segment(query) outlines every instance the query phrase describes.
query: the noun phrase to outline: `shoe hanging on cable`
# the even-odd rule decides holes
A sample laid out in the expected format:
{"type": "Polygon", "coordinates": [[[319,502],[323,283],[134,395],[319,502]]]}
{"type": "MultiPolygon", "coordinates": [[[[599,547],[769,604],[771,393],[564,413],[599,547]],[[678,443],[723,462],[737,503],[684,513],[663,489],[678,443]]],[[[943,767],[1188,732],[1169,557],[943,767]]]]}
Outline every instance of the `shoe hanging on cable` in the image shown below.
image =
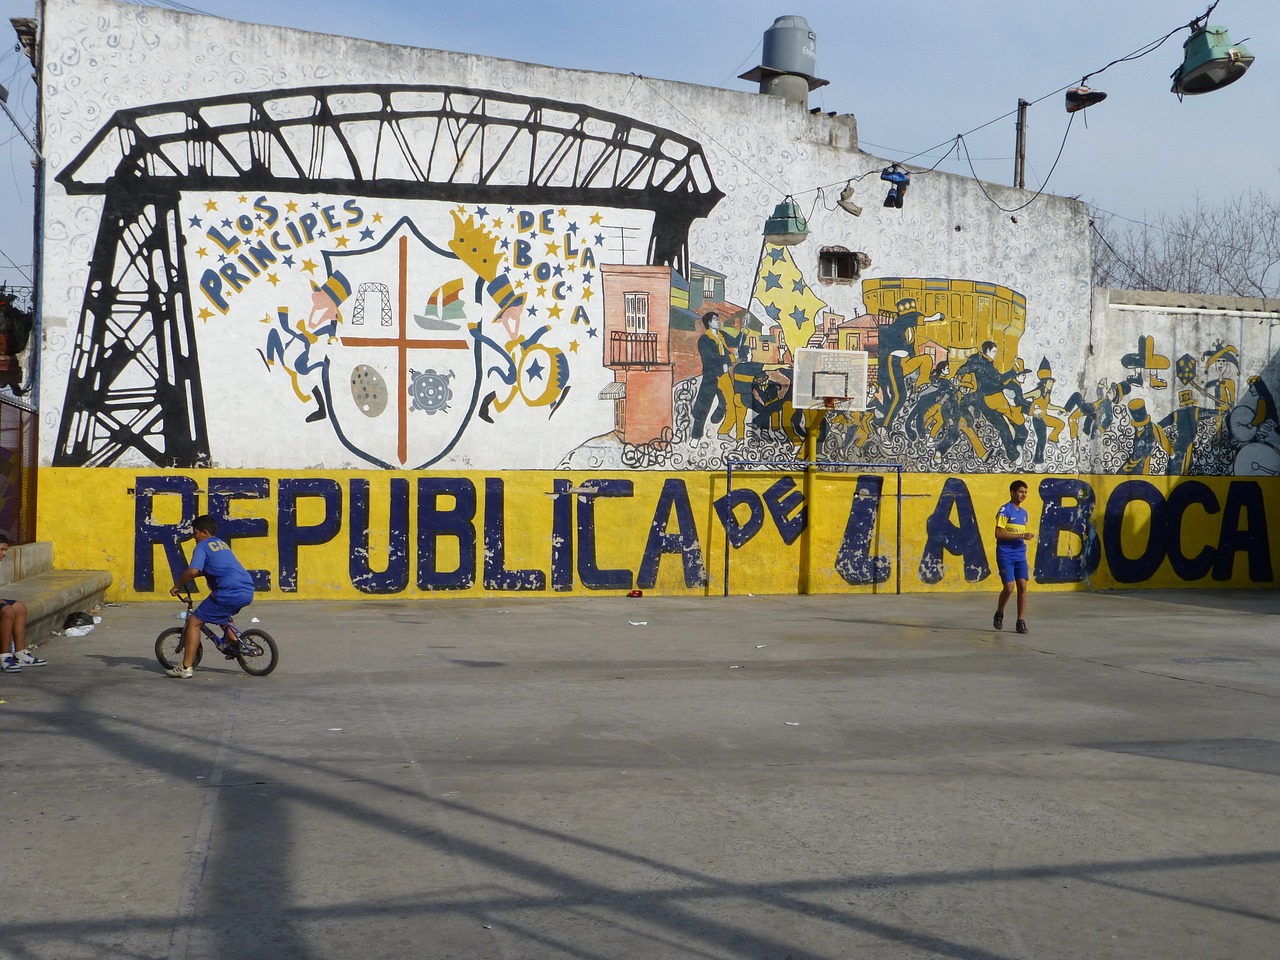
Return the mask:
{"type": "Polygon", "coordinates": [[[894,208],[901,209],[907,188],[910,182],[910,173],[902,169],[899,164],[895,163],[883,169],[880,174],[880,179],[892,183],[885,200],[883,206],[887,208],[894,208]]]}
{"type": "Polygon", "coordinates": [[[1065,108],[1068,113],[1073,113],[1106,100],[1107,94],[1101,91],[1093,90],[1082,83],[1067,90],[1065,96],[1065,108]]]}

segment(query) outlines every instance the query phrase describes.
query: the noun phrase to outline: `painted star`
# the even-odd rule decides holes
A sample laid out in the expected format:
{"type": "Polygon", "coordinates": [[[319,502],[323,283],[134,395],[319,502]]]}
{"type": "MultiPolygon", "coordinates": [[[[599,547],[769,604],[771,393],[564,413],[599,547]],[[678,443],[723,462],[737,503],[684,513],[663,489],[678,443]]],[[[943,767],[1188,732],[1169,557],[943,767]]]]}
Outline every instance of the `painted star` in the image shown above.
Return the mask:
{"type": "Polygon", "coordinates": [[[313,210],[314,209],[319,209],[321,204],[317,201],[313,201],[311,205],[313,210]]]}
{"type": "Polygon", "coordinates": [[[536,316],[538,309],[536,305],[531,304],[527,306],[527,311],[530,316],[536,316]]]}
{"type": "MultiPolygon", "coordinates": [[[[262,222],[265,218],[263,213],[259,212],[255,214],[255,219],[262,222]]],[[[240,202],[244,202],[243,198],[240,202]]]]}
{"type": "Polygon", "coordinates": [[[567,208],[561,208],[557,211],[557,215],[562,218],[567,218],[567,208]]]}
{"type": "Polygon", "coordinates": [[[336,247],[340,249],[345,248],[349,245],[349,239],[345,236],[337,236],[335,239],[336,247]]]}
{"type": "Polygon", "coordinates": [[[785,253],[781,247],[775,246],[769,251],[768,255],[773,263],[777,263],[784,259],[785,253]]]}
{"type": "Polygon", "coordinates": [[[588,327],[587,331],[589,338],[594,338],[598,335],[596,329],[592,327],[588,327]]]}
{"type": "Polygon", "coordinates": [[[802,325],[807,319],[806,315],[803,309],[797,306],[791,311],[790,318],[798,326],[802,325]]]}
{"type": "Polygon", "coordinates": [[[531,364],[526,369],[531,380],[541,380],[545,369],[536,357],[531,364]]]}
{"type": "Polygon", "coordinates": [[[780,320],[781,312],[780,308],[776,305],[768,305],[765,309],[767,314],[772,320],[776,322],[780,320]]]}
{"type": "Polygon", "coordinates": [[[274,286],[278,285],[280,281],[278,275],[274,274],[268,274],[267,280],[274,286]]]}
{"type": "Polygon", "coordinates": [[[303,261],[302,268],[305,272],[312,273],[317,269],[317,264],[308,259],[303,261]]]}
{"type": "Polygon", "coordinates": [[[247,196],[242,195],[238,197],[237,203],[244,204],[248,202],[247,196]]]}
{"type": "Polygon", "coordinates": [[[284,256],[282,263],[286,266],[292,268],[294,265],[294,260],[291,254],[284,256]]]}
{"type": "Polygon", "coordinates": [[[605,242],[605,237],[601,234],[597,234],[594,241],[594,245],[599,246],[603,246],[605,242]]]}
{"type": "Polygon", "coordinates": [[[316,234],[316,237],[323,238],[327,236],[327,232],[323,230],[319,230],[316,234]]]}
{"type": "Polygon", "coordinates": [[[296,201],[286,201],[286,212],[292,213],[297,211],[298,207],[296,201]]]}
{"type": "Polygon", "coordinates": [[[478,218],[483,219],[489,216],[488,208],[482,207],[477,207],[474,215],[478,218]]]}
{"type": "Polygon", "coordinates": [[[556,303],[548,309],[548,318],[553,319],[560,319],[562,312],[562,307],[556,303]]]}
{"type": "Polygon", "coordinates": [[[221,222],[221,226],[229,230],[232,226],[232,222],[229,218],[225,219],[221,222]]]}
{"type": "Polygon", "coordinates": [[[546,290],[545,286],[537,286],[537,296],[540,298],[546,298],[546,290]]]}
{"type": "Polygon", "coordinates": [[[602,216],[598,211],[591,216],[590,221],[591,225],[602,223],[602,216]]]}
{"type": "Polygon", "coordinates": [[[560,263],[553,266],[553,274],[558,277],[563,276],[563,267],[560,263]]]}
{"type": "Polygon", "coordinates": [[[798,293],[803,293],[805,290],[805,284],[803,278],[797,278],[793,283],[793,292],[798,293]]]}
{"type": "Polygon", "coordinates": [[[769,273],[765,274],[765,290],[766,292],[772,289],[781,289],[782,286],[779,274],[769,273]]]}
{"type": "Polygon", "coordinates": [[[492,227],[495,229],[503,229],[503,222],[500,218],[495,218],[492,222],[492,227]]]}
{"type": "Polygon", "coordinates": [[[266,235],[266,231],[265,227],[258,227],[255,231],[255,236],[261,237],[266,235]]]}
{"type": "Polygon", "coordinates": [[[587,271],[583,276],[582,281],[585,284],[591,284],[593,276],[591,272],[587,271]]]}
{"type": "MultiPolygon", "coordinates": [[[[205,207],[206,211],[216,211],[218,208],[217,202],[209,198],[206,202],[205,207]]],[[[229,225],[229,221],[227,221],[227,225],[229,225]]]]}
{"type": "Polygon", "coordinates": [[[365,227],[360,233],[360,240],[370,240],[373,238],[374,234],[371,228],[365,227]]]}
{"type": "Polygon", "coordinates": [[[575,340],[570,342],[569,348],[572,353],[577,353],[579,348],[579,341],[575,340]]]}
{"type": "Polygon", "coordinates": [[[196,253],[198,257],[203,259],[209,255],[207,248],[201,247],[197,249],[196,253]]]}
{"type": "Polygon", "coordinates": [[[374,224],[380,224],[383,219],[383,215],[380,213],[375,213],[372,219],[374,224]]]}
{"type": "Polygon", "coordinates": [[[590,301],[593,296],[593,291],[589,288],[584,287],[581,296],[584,301],[590,301]]]}
{"type": "Polygon", "coordinates": [[[207,321],[214,314],[207,308],[202,308],[198,313],[198,318],[203,321],[207,321]]]}
{"type": "Polygon", "coordinates": [[[198,216],[192,216],[189,220],[189,226],[198,228],[202,226],[202,222],[198,216]]]}
{"type": "Polygon", "coordinates": [[[218,259],[218,263],[224,263],[228,260],[225,254],[219,254],[218,259]]]}
{"type": "Polygon", "coordinates": [[[559,256],[559,245],[555,243],[546,243],[545,246],[547,255],[552,256],[559,256]]]}
{"type": "Polygon", "coordinates": [[[505,250],[505,249],[509,249],[509,240],[504,237],[500,242],[500,247],[505,250]]]}
{"type": "Polygon", "coordinates": [[[576,235],[578,231],[578,226],[575,221],[568,225],[567,232],[571,234],[576,235]]]}

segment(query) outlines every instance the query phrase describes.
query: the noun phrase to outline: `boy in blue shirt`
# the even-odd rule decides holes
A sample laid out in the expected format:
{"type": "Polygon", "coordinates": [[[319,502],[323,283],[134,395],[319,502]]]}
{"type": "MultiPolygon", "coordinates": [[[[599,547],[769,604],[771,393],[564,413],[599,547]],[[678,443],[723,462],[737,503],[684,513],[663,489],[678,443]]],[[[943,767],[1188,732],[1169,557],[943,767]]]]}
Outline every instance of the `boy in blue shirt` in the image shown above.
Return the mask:
{"type": "Polygon", "coordinates": [[[1028,633],[1025,617],[1026,593],[1029,576],[1026,548],[1026,542],[1034,539],[1034,534],[1027,529],[1028,515],[1022,504],[1028,494],[1027,484],[1020,479],[1010,483],[1010,501],[1000,507],[997,513],[995,530],[997,567],[1001,578],[1002,587],[993,621],[994,629],[1002,630],[1005,606],[1017,585],[1017,614],[1016,629],[1019,634],[1028,633]]]}
{"type": "Polygon", "coordinates": [[[217,523],[210,515],[202,515],[193,520],[193,533],[196,543],[189,566],[176,581],[170,593],[176,597],[183,586],[201,576],[208,578],[210,593],[186,620],[184,631],[184,652],[181,664],[166,671],[171,677],[192,678],[196,651],[201,641],[201,629],[204,623],[225,627],[235,614],[253,601],[254,587],[252,577],[234,555],[229,544],[216,537],[217,523]]]}

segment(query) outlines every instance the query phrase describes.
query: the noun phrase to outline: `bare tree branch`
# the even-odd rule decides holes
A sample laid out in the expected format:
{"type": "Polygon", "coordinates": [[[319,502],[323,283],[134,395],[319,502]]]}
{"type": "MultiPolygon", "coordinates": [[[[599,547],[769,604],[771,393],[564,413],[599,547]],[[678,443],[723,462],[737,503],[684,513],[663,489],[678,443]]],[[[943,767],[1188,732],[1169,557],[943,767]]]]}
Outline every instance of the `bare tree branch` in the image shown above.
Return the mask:
{"type": "Polygon", "coordinates": [[[1150,223],[1118,222],[1116,217],[1100,213],[1094,219],[1093,273],[1096,286],[1250,297],[1275,297],[1280,295],[1280,204],[1264,191],[1256,188],[1243,191],[1215,207],[1197,196],[1191,205],[1174,214],[1161,214],[1150,223]]]}

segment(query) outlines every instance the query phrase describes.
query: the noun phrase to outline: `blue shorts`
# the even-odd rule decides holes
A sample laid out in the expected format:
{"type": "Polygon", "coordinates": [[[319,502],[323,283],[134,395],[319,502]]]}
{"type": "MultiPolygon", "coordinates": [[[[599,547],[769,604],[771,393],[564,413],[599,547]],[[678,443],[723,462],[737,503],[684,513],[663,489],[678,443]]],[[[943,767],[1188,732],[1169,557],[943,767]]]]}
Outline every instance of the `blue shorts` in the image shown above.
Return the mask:
{"type": "Polygon", "coordinates": [[[206,623],[217,625],[224,625],[253,600],[253,593],[225,595],[214,593],[204,599],[194,611],[194,616],[206,623]]]}
{"type": "Polygon", "coordinates": [[[1025,557],[1020,558],[1008,557],[997,554],[997,564],[1002,584],[1006,584],[1021,580],[1029,580],[1029,565],[1025,557]]]}

